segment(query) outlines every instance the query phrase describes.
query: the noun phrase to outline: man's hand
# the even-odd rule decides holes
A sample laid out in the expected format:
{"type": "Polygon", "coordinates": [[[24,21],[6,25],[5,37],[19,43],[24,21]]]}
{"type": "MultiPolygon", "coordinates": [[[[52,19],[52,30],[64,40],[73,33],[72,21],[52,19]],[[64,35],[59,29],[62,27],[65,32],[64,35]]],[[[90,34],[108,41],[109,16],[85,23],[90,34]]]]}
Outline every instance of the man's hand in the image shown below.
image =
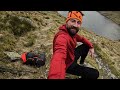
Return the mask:
{"type": "Polygon", "coordinates": [[[94,48],[90,48],[89,51],[90,54],[92,58],[95,58],[94,53],[94,48]]]}

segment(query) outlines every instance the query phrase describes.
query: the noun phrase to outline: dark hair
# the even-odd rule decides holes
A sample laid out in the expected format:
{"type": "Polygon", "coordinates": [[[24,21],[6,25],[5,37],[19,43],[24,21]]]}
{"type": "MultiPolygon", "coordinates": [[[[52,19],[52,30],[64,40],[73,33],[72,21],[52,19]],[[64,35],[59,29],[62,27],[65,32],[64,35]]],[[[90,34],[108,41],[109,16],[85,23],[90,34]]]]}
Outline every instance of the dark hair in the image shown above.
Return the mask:
{"type": "MultiPolygon", "coordinates": [[[[76,12],[80,12],[82,16],[85,16],[82,11],[78,11],[76,12]]],[[[73,11],[68,11],[71,12],[73,11]]]]}

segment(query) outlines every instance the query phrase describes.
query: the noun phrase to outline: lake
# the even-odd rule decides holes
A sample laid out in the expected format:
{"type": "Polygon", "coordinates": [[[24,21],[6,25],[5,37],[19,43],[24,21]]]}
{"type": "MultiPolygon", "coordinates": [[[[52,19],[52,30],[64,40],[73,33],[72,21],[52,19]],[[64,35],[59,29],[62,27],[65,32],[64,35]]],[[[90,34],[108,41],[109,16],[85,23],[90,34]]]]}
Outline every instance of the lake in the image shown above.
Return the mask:
{"type": "MultiPolygon", "coordinates": [[[[120,40],[120,26],[115,23],[102,15],[98,12],[96,11],[81,11],[83,12],[85,16],[84,15],[83,20],[82,27],[84,27],[88,29],[86,30],[92,31],[98,35],[100,35],[109,39],[114,40],[120,40]]],[[[59,11],[57,12],[65,17],[67,16],[68,11],[59,11]]]]}

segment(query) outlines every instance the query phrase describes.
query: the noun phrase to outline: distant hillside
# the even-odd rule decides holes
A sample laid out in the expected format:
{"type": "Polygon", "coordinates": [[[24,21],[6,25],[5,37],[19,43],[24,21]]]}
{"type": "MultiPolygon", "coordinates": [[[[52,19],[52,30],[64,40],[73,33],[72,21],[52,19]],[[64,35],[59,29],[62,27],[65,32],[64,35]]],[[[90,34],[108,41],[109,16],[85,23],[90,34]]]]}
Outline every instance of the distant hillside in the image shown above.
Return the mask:
{"type": "Polygon", "coordinates": [[[120,24],[120,11],[99,11],[100,13],[101,14],[110,19],[114,22],[118,24],[119,26],[120,24]]]}
{"type": "MultiPolygon", "coordinates": [[[[46,79],[48,73],[50,60],[52,55],[52,51],[53,39],[55,34],[58,30],[58,27],[63,24],[64,24],[65,20],[65,18],[57,13],[56,11],[0,11],[0,79],[46,79]],[[40,68],[24,65],[22,63],[20,59],[14,62],[11,62],[11,57],[7,56],[5,52],[12,52],[16,53],[20,55],[24,52],[30,51],[32,50],[36,50],[39,52],[44,51],[46,52],[46,56],[47,58],[45,66],[40,67],[40,68]]],[[[89,39],[94,45],[96,53],[96,58],[92,60],[90,56],[88,56],[86,60],[86,64],[91,67],[97,68],[100,72],[100,76],[99,79],[119,78],[120,78],[120,47],[120,42],[118,41],[112,41],[97,35],[96,36],[93,32],[89,32],[84,28],[86,27],[81,27],[81,29],[79,33],[89,39]]],[[[66,78],[72,79],[77,78],[79,78],[76,76],[67,74],[66,78]]]]}

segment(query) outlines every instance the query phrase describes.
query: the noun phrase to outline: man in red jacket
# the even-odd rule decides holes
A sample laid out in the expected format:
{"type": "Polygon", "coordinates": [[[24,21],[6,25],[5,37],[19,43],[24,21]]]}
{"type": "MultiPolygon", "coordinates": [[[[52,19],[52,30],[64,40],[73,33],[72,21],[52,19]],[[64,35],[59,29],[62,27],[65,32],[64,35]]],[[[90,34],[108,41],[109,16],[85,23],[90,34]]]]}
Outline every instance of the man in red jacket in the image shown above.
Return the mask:
{"type": "Polygon", "coordinates": [[[66,20],[66,24],[62,25],[59,29],[59,31],[55,36],[53,42],[53,55],[50,63],[50,67],[48,75],[48,79],[65,79],[66,72],[67,73],[79,76],[81,76],[82,79],[97,79],[99,76],[99,71],[93,68],[87,67],[80,65],[80,64],[85,64],[84,63],[84,61],[89,51],[92,57],[94,56],[94,50],[93,46],[91,42],[85,38],[77,34],[82,23],[82,19],[84,15],[81,11],[69,11],[68,16],[66,20]],[[77,42],[82,42],[83,44],[77,47],[76,48],[77,42]],[[80,63],[79,65],[77,62],[77,61],[80,57],[80,63]]]}

